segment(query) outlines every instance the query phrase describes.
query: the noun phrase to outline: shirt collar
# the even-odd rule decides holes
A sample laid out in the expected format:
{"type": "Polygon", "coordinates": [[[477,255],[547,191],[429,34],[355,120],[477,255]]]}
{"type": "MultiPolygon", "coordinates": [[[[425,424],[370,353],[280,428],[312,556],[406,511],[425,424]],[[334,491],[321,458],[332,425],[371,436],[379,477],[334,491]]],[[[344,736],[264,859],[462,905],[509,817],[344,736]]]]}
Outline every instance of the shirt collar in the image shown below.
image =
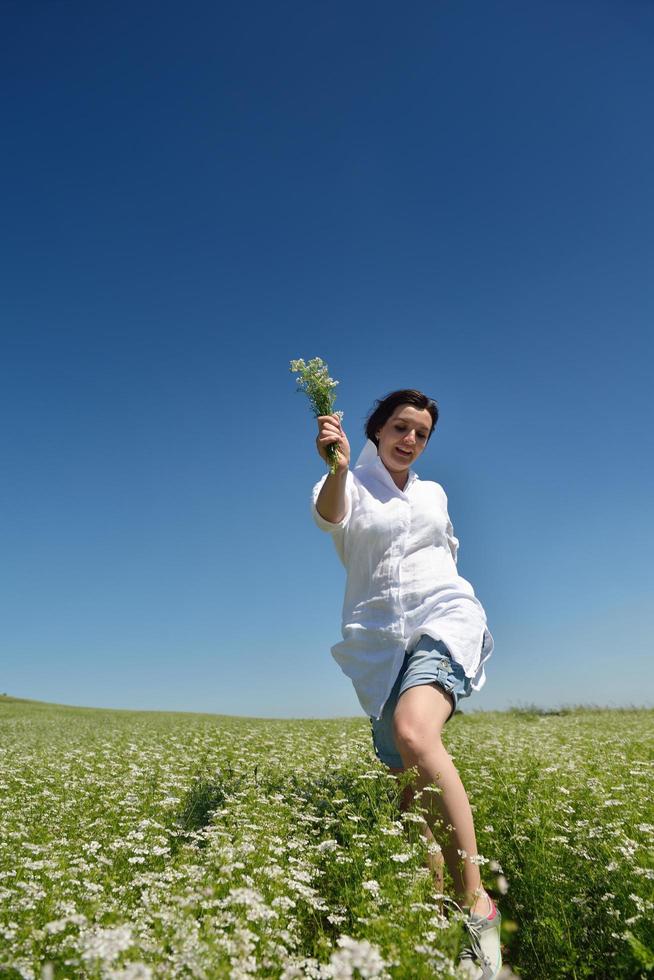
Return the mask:
{"type": "Polygon", "coordinates": [[[406,495],[412,485],[418,477],[416,473],[411,469],[409,471],[407,481],[403,490],[397,486],[378,453],[377,448],[372,440],[368,439],[367,442],[358,458],[354,468],[355,470],[366,468],[370,468],[377,478],[388,487],[398,494],[406,495]]]}

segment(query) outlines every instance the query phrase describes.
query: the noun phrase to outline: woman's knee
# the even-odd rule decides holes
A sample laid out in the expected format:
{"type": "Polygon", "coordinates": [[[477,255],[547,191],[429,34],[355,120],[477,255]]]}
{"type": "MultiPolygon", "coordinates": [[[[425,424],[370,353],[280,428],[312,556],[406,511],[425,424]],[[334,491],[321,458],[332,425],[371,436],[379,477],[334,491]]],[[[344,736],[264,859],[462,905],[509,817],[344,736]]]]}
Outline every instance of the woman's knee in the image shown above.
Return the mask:
{"type": "Polygon", "coordinates": [[[426,746],[434,747],[435,740],[441,743],[442,730],[452,712],[454,705],[452,695],[435,682],[428,684],[414,686],[401,694],[392,718],[393,734],[399,750],[402,746],[409,751],[420,750],[426,746]]]}
{"type": "Polygon", "coordinates": [[[410,727],[403,727],[394,735],[400,755],[412,758],[420,757],[425,751],[444,750],[440,732],[432,728],[410,727]]]}
{"type": "Polygon", "coordinates": [[[405,713],[401,715],[395,715],[393,719],[393,732],[395,741],[399,751],[414,755],[419,754],[426,749],[444,748],[442,741],[442,724],[436,719],[426,720],[418,716],[414,716],[409,713],[405,713]]]}

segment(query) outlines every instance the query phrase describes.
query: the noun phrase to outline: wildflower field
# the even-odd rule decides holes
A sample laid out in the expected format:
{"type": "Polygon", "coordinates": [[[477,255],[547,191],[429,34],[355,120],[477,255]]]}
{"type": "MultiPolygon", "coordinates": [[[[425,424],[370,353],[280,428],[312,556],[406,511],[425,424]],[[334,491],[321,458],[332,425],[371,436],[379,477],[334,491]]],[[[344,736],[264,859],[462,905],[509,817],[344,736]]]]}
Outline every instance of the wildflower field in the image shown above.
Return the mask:
{"type": "MultiPolygon", "coordinates": [[[[441,916],[420,830],[421,798],[404,814],[399,807],[400,786],[373,754],[368,719],[268,720],[194,714],[116,711],[64,707],[0,697],[0,978],[283,978],[456,978],[457,952],[467,939],[457,912],[441,916]]],[[[649,977],[654,969],[652,761],[654,710],[566,709],[558,713],[523,710],[457,713],[445,730],[444,741],[461,774],[474,808],[482,880],[501,908],[506,971],[529,979],[649,977]]]]}

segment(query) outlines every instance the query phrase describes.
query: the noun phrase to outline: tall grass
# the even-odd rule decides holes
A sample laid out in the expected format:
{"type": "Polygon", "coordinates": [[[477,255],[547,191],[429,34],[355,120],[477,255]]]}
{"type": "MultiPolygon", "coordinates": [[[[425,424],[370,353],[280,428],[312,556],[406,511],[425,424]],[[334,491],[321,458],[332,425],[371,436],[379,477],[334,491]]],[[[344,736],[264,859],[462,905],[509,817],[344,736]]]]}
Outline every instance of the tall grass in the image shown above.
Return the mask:
{"type": "MultiPolygon", "coordinates": [[[[191,714],[102,711],[0,699],[0,978],[199,978],[298,977],[454,978],[464,932],[458,916],[441,916],[419,826],[422,815],[419,798],[409,814],[399,811],[400,785],[374,757],[367,718],[280,721],[191,714]]],[[[554,714],[530,706],[509,712],[456,714],[443,735],[462,777],[474,809],[482,879],[502,910],[504,959],[514,973],[529,979],[648,977],[654,967],[651,785],[654,711],[569,708],[554,714]]]]}

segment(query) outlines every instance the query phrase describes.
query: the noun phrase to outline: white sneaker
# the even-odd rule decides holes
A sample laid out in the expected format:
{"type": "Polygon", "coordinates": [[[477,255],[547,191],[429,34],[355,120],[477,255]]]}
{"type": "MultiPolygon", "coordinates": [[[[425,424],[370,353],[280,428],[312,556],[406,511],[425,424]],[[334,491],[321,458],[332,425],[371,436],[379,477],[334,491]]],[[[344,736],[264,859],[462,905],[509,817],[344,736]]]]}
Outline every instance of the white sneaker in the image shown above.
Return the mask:
{"type": "Polygon", "coordinates": [[[470,936],[470,944],[462,951],[459,964],[461,977],[471,980],[496,980],[502,967],[502,961],[500,941],[501,913],[489,895],[491,910],[487,915],[469,914],[464,921],[464,925],[470,936]]]}

